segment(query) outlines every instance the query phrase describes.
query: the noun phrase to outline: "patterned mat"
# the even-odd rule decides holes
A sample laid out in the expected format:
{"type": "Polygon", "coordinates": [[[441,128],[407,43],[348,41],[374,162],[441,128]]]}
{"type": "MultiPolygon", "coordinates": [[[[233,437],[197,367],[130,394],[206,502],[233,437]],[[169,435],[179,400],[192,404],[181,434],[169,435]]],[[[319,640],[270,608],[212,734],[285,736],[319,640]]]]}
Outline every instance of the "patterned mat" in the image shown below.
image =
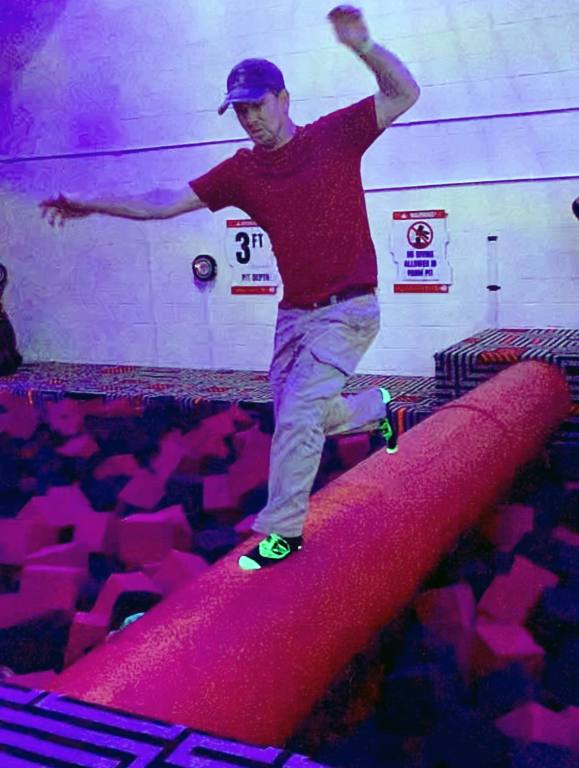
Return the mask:
{"type": "Polygon", "coordinates": [[[579,329],[548,328],[544,329],[487,329],[459,342],[443,351],[435,354],[436,400],[441,405],[462,396],[511,365],[525,361],[534,360],[558,366],[564,374],[570,388],[572,403],[570,415],[560,427],[553,444],[577,451],[579,447],[579,329]]]}
{"type": "MultiPolygon", "coordinates": [[[[24,397],[42,413],[47,402],[57,401],[69,396],[104,397],[107,401],[124,398],[138,406],[155,400],[168,399],[177,402],[181,408],[188,411],[195,410],[202,401],[216,401],[233,404],[272,404],[272,396],[267,373],[254,371],[214,370],[199,370],[172,368],[155,368],[139,366],[78,364],[54,362],[25,363],[14,375],[0,377],[0,394],[4,391],[24,397]]],[[[392,408],[396,416],[399,434],[406,431],[436,410],[437,404],[434,378],[360,374],[352,376],[347,382],[343,394],[350,395],[373,387],[384,386],[392,392],[394,400],[392,408]]]]}
{"type": "Polygon", "coordinates": [[[273,747],[262,748],[217,738],[177,725],[169,724],[39,691],[0,683],[0,723],[2,727],[0,765],[4,768],[37,768],[41,766],[99,768],[176,768],[188,766],[264,768],[273,765],[283,768],[314,768],[321,765],[304,756],[273,747]]]}
{"type": "Polygon", "coordinates": [[[436,391],[440,402],[446,402],[461,396],[498,373],[506,367],[523,361],[536,360],[556,365],[565,373],[570,387],[573,401],[579,404],[579,329],[487,329],[470,338],[465,339],[435,355],[436,391]]]}
{"type": "MultiPolygon", "coordinates": [[[[111,398],[147,399],[164,396],[173,397],[185,406],[194,404],[198,399],[206,399],[253,403],[273,401],[267,373],[254,371],[214,370],[203,370],[63,363],[57,362],[26,363],[14,374],[0,379],[0,390],[7,389],[15,393],[27,394],[36,392],[63,396],[68,393],[79,393],[101,395],[111,398]]],[[[355,375],[348,380],[345,393],[352,394],[370,387],[389,386],[397,396],[407,395],[406,402],[419,402],[422,397],[430,398],[434,391],[434,378],[373,375],[355,375]]]]}

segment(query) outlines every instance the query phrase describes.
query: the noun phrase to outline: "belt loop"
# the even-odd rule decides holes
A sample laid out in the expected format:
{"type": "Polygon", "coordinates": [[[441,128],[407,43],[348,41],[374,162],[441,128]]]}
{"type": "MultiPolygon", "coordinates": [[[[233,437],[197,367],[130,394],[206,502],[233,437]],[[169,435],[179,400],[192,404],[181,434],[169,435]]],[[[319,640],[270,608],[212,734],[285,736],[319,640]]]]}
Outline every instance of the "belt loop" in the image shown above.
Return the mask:
{"type": "Polygon", "coordinates": [[[335,304],[338,302],[338,298],[336,294],[330,296],[330,304],[335,304]]]}

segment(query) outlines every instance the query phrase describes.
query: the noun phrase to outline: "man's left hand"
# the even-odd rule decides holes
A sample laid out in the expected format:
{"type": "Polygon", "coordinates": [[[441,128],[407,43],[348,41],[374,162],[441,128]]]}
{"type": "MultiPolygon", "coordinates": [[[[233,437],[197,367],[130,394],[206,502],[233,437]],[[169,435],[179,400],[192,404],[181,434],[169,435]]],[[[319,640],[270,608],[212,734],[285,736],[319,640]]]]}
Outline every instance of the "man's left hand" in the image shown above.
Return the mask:
{"type": "Polygon", "coordinates": [[[327,17],[333,25],[337,36],[340,42],[355,51],[359,49],[370,37],[369,29],[366,24],[361,10],[349,5],[341,5],[336,7],[329,13],[327,17]]]}

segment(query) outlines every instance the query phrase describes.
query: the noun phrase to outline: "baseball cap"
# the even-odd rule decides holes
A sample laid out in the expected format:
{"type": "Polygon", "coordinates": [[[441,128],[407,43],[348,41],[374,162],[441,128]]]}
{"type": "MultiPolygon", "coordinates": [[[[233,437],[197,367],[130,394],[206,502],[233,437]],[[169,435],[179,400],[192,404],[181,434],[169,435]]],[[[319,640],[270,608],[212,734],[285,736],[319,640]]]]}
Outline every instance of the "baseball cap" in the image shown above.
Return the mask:
{"type": "Polygon", "coordinates": [[[219,116],[223,114],[233,102],[258,101],[270,90],[278,93],[286,88],[282,72],[275,64],[263,59],[246,59],[235,66],[231,71],[227,80],[227,96],[218,110],[219,116]]]}

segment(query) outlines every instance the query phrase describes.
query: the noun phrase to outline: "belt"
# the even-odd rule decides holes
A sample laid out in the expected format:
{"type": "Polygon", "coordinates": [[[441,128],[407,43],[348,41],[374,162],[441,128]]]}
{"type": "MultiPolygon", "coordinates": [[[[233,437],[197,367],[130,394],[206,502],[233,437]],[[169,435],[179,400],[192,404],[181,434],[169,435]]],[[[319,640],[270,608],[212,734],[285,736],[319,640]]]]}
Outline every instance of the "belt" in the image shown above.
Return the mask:
{"type": "Polygon", "coordinates": [[[333,294],[325,299],[306,305],[292,305],[287,308],[294,309],[302,309],[310,310],[324,307],[364,295],[374,294],[376,289],[373,287],[366,287],[364,288],[354,288],[345,290],[336,294],[333,294]]]}

